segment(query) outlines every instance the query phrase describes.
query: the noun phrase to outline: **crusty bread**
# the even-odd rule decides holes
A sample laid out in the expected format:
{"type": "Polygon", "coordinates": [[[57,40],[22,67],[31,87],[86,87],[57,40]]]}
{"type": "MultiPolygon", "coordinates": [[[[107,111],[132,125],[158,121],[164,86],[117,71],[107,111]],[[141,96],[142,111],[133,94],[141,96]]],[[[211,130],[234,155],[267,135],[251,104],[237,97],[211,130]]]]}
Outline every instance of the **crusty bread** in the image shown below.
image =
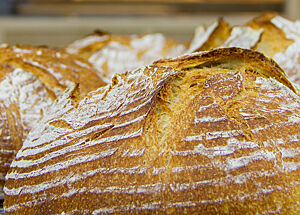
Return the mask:
{"type": "Polygon", "coordinates": [[[287,74],[291,81],[299,85],[300,87],[300,21],[291,20],[283,17],[275,13],[265,13],[255,18],[243,26],[235,26],[230,28],[228,22],[220,21],[209,26],[202,34],[196,32],[200,32],[202,28],[196,30],[189,52],[194,52],[213,49],[213,48],[224,47],[236,47],[255,50],[263,53],[267,56],[275,60],[283,69],[287,74]],[[216,39],[220,43],[213,43],[216,39]],[[216,30],[218,29],[224,29],[222,30],[216,30]],[[199,41],[203,41],[200,44],[199,41]]]}
{"type": "Polygon", "coordinates": [[[43,115],[43,110],[58,96],[62,94],[67,87],[70,87],[76,83],[81,83],[80,88],[82,94],[86,94],[87,92],[105,84],[98,76],[96,72],[90,64],[84,60],[61,51],[44,47],[18,46],[13,46],[3,45],[0,49],[0,144],[0,194],[4,185],[4,178],[11,162],[18,150],[21,146],[29,131],[43,115]]]}
{"type": "Polygon", "coordinates": [[[66,47],[66,51],[73,54],[76,54],[88,60],[99,70],[100,75],[107,79],[110,82],[114,74],[134,69],[141,66],[150,64],[155,60],[167,57],[173,57],[184,54],[186,50],[186,46],[160,34],[133,35],[127,36],[114,35],[101,32],[95,32],[95,33],[74,42],[66,47]]]}
{"type": "Polygon", "coordinates": [[[7,214],[64,214],[139,213],[148,214],[152,213],[237,214],[266,214],[270,213],[291,214],[299,214],[300,210],[299,200],[300,196],[299,177],[300,171],[299,128],[300,101],[298,93],[277,64],[256,52],[234,48],[230,48],[184,56],[179,58],[158,61],[153,65],[114,76],[111,85],[101,88],[91,93],[81,100],[77,98],[77,87],[70,90],[51,107],[50,111],[30,134],[12,164],[7,177],[4,206],[7,214]]]}

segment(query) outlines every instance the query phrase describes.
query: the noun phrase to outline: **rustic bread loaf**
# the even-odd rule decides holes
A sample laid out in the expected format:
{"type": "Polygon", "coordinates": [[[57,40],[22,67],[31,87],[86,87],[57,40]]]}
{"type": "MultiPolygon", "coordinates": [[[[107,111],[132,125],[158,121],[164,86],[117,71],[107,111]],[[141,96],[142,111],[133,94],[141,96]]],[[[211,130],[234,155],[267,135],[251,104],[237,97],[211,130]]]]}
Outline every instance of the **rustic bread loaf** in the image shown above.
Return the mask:
{"type": "Polygon", "coordinates": [[[14,46],[2,45],[0,49],[0,144],[0,194],[4,185],[4,178],[9,166],[17,151],[21,146],[29,131],[43,115],[43,110],[58,96],[63,93],[66,88],[80,82],[81,93],[85,94],[89,91],[105,84],[98,76],[96,72],[90,64],[84,60],[61,51],[44,47],[18,46],[14,46]]]}
{"type": "Polygon", "coordinates": [[[257,52],[234,48],[230,48],[184,56],[179,58],[159,61],[152,65],[118,75],[113,78],[111,85],[98,89],[82,99],[77,98],[77,88],[70,90],[51,107],[50,111],[30,134],[12,164],[7,177],[4,206],[7,214],[47,214],[156,213],[235,214],[266,214],[270,213],[299,214],[300,186],[298,182],[300,171],[299,126],[300,102],[299,95],[278,65],[257,52]]]}
{"type": "Polygon", "coordinates": [[[202,27],[196,31],[189,50],[189,53],[194,52],[213,49],[219,47],[236,47],[256,50],[263,53],[267,56],[274,59],[283,69],[287,74],[291,81],[292,81],[300,86],[300,21],[296,21],[284,18],[275,13],[265,13],[250,21],[244,26],[235,26],[230,28],[228,23],[221,20],[221,21],[214,23],[205,30],[201,31],[202,27]],[[214,42],[215,40],[219,41],[218,43],[214,42]]]}
{"type": "Polygon", "coordinates": [[[160,34],[155,34],[122,36],[114,35],[101,32],[95,32],[95,33],[74,42],[65,48],[67,52],[78,55],[89,60],[99,71],[99,73],[110,82],[114,74],[134,69],[141,66],[150,64],[155,60],[167,57],[173,57],[184,54],[186,50],[186,46],[160,34]]]}

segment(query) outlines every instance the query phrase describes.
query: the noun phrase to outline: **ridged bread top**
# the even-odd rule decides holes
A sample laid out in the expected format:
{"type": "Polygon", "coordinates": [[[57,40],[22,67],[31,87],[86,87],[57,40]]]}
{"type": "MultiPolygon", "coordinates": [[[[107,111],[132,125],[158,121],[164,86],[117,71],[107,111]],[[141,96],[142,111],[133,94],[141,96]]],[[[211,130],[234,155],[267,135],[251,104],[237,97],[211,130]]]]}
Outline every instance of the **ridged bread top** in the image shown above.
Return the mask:
{"type": "Polygon", "coordinates": [[[108,34],[100,32],[95,32],[95,33],[73,42],[73,43],[66,47],[66,51],[73,54],[76,54],[88,60],[99,70],[99,74],[106,78],[110,82],[113,76],[117,73],[133,70],[141,66],[150,64],[155,60],[167,57],[175,57],[184,53],[185,53],[186,49],[185,45],[179,43],[158,33],[154,34],[121,36],[108,34]]]}
{"type": "Polygon", "coordinates": [[[58,100],[36,128],[32,130],[12,165],[7,177],[4,206],[7,214],[91,214],[114,213],[176,213],[221,214],[229,213],[244,214],[270,213],[299,214],[299,175],[300,171],[299,126],[300,102],[299,97],[277,65],[260,54],[247,50],[231,48],[196,54],[173,59],[158,61],[153,65],[115,76],[111,85],[93,92],[80,101],[76,97],[76,87],[58,100]]]}
{"type": "Polygon", "coordinates": [[[0,193],[2,193],[2,189],[4,185],[4,178],[11,162],[30,130],[44,114],[44,109],[48,106],[55,100],[57,96],[61,95],[67,87],[70,87],[76,83],[81,82],[81,93],[85,94],[89,91],[105,84],[97,75],[97,74],[90,64],[84,60],[61,51],[44,47],[18,46],[1,45],[0,50],[0,142],[0,193]],[[86,77],[93,78],[94,84],[86,77]]]}

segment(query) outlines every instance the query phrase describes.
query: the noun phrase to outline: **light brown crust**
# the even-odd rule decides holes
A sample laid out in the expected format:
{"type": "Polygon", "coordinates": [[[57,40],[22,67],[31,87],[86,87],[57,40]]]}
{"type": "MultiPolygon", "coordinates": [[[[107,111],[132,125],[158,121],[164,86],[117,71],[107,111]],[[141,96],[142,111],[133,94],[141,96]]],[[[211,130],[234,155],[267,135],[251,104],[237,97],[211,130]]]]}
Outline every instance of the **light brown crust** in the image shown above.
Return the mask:
{"type": "Polygon", "coordinates": [[[77,83],[81,83],[80,87],[80,91],[83,96],[90,91],[96,89],[101,86],[106,85],[104,81],[98,77],[96,71],[89,63],[82,59],[67,53],[61,50],[44,47],[22,46],[13,46],[3,45],[0,49],[0,145],[0,194],[4,185],[4,177],[17,151],[21,148],[22,144],[28,133],[35,123],[44,115],[43,110],[68,88],[77,83]]]}
{"type": "Polygon", "coordinates": [[[72,102],[76,89],[67,93],[53,105],[48,116],[42,120],[37,129],[33,130],[12,164],[5,190],[5,214],[47,214],[76,213],[80,214],[115,213],[136,213],[148,214],[152,213],[239,214],[275,213],[286,214],[299,214],[299,208],[299,147],[299,121],[300,105],[299,96],[286,86],[276,80],[278,67],[265,57],[263,62],[257,53],[240,49],[220,49],[220,50],[157,62],[152,66],[115,76],[111,85],[94,92],[76,103],[72,102]]]}

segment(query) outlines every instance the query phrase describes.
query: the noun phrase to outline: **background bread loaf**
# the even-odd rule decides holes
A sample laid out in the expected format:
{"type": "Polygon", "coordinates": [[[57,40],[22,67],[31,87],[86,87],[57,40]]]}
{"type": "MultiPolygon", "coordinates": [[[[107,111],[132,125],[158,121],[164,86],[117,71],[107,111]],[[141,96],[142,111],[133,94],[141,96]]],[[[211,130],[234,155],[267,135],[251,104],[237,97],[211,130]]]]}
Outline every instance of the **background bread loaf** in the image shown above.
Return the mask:
{"type": "Polygon", "coordinates": [[[155,60],[167,57],[173,57],[184,54],[186,50],[186,46],[177,42],[158,33],[157,34],[135,35],[124,36],[113,35],[97,31],[97,32],[74,42],[66,47],[66,51],[70,53],[75,54],[87,59],[91,63],[99,70],[100,74],[106,78],[110,82],[114,74],[135,69],[141,66],[150,64],[155,60]]]}
{"type": "Polygon", "coordinates": [[[86,61],[63,51],[42,47],[20,46],[11,46],[3,45],[0,49],[0,145],[0,191],[1,195],[4,184],[4,178],[15,155],[20,148],[29,131],[44,114],[44,109],[54,101],[56,97],[62,94],[67,87],[70,87],[76,83],[81,83],[80,90],[82,95],[105,84],[97,75],[96,70],[86,61]]]}
{"type": "Polygon", "coordinates": [[[300,82],[300,63],[299,59],[300,49],[300,22],[282,17],[275,13],[265,13],[249,21],[245,26],[235,26],[230,28],[228,23],[222,20],[219,21],[206,28],[201,26],[196,31],[188,52],[204,51],[220,47],[237,47],[256,50],[275,60],[283,69],[287,74],[290,80],[299,86],[300,82]],[[223,29],[222,31],[218,29],[223,29]]]}
{"type": "Polygon", "coordinates": [[[300,188],[298,183],[300,170],[299,127],[300,102],[298,93],[277,64],[256,52],[233,48],[195,54],[173,59],[157,61],[154,65],[118,75],[113,78],[112,84],[92,92],[82,99],[77,98],[77,88],[71,89],[52,105],[49,112],[29,135],[12,164],[8,174],[5,189],[5,214],[81,214],[116,213],[141,213],[254,214],[278,213],[283,214],[300,214],[300,188]]]}

